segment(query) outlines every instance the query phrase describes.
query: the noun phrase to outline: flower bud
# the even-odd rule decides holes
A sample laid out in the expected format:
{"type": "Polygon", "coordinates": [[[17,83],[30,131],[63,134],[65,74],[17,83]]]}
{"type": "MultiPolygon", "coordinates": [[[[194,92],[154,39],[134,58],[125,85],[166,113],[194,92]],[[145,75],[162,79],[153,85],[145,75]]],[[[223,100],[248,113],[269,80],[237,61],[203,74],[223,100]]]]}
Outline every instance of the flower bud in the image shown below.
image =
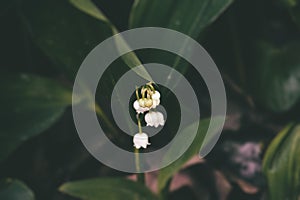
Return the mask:
{"type": "Polygon", "coordinates": [[[145,104],[144,102],[145,107],[152,108],[150,107],[154,104],[153,103],[152,99],[146,99],[144,100],[145,104]]]}
{"type": "Polygon", "coordinates": [[[141,107],[145,107],[145,103],[144,99],[139,99],[138,101],[139,103],[140,108],[141,107]]]}

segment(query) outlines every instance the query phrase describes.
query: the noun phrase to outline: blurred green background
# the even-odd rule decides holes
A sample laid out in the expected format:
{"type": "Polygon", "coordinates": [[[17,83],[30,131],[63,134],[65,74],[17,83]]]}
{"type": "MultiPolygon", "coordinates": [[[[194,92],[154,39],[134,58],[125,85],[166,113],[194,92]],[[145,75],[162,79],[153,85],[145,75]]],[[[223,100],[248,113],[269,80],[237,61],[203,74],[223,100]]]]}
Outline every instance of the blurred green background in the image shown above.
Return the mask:
{"type": "MultiPolygon", "coordinates": [[[[1,0],[0,5],[0,53],[1,59],[0,66],[0,200],[60,200],[83,199],[87,200],[106,199],[195,199],[245,200],[249,199],[296,200],[300,199],[300,127],[299,123],[300,93],[300,0],[121,0],[1,0]],[[103,165],[91,156],[83,146],[78,136],[73,122],[71,109],[72,85],[79,66],[90,51],[101,42],[116,33],[133,28],[146,26],[165,27],[185,33],[199,42],[208,52],[219,68],[225,84],[228,99],[226,122],[220,139],[214,149],[206,158],[199,160],[197,154],[203,140],[201,135],[206,129],[209,121],[205,119],[201,120],[197,138],[187,152],[171,166],[155,172],[143,174],[135,181],[136,175],[119,172],[103,165]]],[[[132,151],[131,140],[121,135],[113,120],[109,105],[112,89],[122,74],[141,63],[155,62],[169,65],[183,74],[190,82],[196,92],[204,119],[210,116],[210,101],[205,84],[190,64],[176,55],[161,50],[147,49],[137,51],[118,59],[105,71],[105,75],[101,80],[96,97],[99,121],[104,126],[108,136],[117,144],[132,151]]],[[[150,150],[155,150],[167,143],[172,137],[179,118],[168,119],[168,125],[160,137],[154,143],[150,150]]],[[[162,103],[170,102],[167,112],[177,117],[176,109],[177,103],[172,93],[162,99],[162,103]]],[[[165,88],[161,88],[162,96],[170,92],[165,88]]],[[[79,94],[78,101],[86,96],[79,94]]]]}

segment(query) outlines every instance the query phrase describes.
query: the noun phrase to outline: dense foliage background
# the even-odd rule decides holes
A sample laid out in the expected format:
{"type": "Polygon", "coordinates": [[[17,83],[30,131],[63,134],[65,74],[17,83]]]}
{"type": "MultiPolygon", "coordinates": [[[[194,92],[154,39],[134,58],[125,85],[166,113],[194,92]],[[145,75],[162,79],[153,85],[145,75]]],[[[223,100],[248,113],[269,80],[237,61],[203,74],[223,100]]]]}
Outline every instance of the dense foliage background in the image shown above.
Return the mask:
{"type": "MultiPolygon", "coordinates": [[[[18,199],[27,200],[37,199],[50,200],[85,199],[89,200],[100,199],[263,199],[279,200],[286,199],[296,200],[300,198],[300,127],[299,123],[300,92],[300,0],[147,0],[69,0],[1,0],[0,5],[0,45],[1,64],[0,73],[0,179],[0,200],[18,199]],[[147,173],[145,183],[140,179],[134,182],[137,176],[116,171],[101,164],[87,152],[76,133],[70,109],[74,77],[85,56],[98,44],[115,33],[132,28],[154,26],[169,28],[182,32],[197,40],[209,53],[219,68],[226,86],[228,102],[228,110],[226,123],[220,139],[212,152],[204,159],[200,161],[196,155],[202,142],[199,135],[188,152],[172,165],[157,172],[147,173]]],[[[100,94],[96,97],[97,101],[99,120],[106,127],[108,135],[115,143],[125,148],[132,148],[131,142],[113,130],[115,126],[108,106],[112,89],[120,76],[140,63],[156,62],[166,64],[178,70],[192,83],[201,103],[202,116],[209,117],[210,103],[205,84],[194,72],[192,67],[185,61],[167,52],[149,49],[129,54],[115,61],[105,74],[99,85],[100,94]]],[[[171,120],[165,132],[152,148],[158,148],[172,138],[172,126],[177,123],[171,120]]],[[[198,135],[206,130],[209,120],[202,119],[198,135]]],[[[162,100],[173,99],[172,94],[162,100]]],[[[170,103],[170,109],[179,105],[170,103]]],[[[167,89],[162,89],[162,94],[167,93],[167,89]]]]}

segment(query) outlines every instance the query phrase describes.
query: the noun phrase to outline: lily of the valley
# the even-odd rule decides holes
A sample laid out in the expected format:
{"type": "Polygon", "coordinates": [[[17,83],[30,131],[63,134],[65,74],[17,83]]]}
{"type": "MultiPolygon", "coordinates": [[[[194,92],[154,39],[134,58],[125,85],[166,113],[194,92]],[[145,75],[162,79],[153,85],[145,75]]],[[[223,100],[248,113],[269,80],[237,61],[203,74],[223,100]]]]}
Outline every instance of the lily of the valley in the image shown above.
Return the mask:
{"type": "Polygon", "coordinates": [[[147,124],[147,126],[154,126],[156,129],[159,125],[162,126],[163,126],[165,122],[164,119],[164,117],[162,113],[157,111],[149,111],[145,116],[145,120],[147,124]]]}
{"type": "Polygon", "coordinates": [[[141,98],[137,100],[133,103],[133,106],[136,111],[138,114],[143,113],[152,109],[156,108],[160,103],[160,93],[157,91],[155,91],[151,96],[150,98],[141,98]]]}
{"type": "Polygon", "coordinates": [[[160,93],[157,91],[156,91],[152,94],[151,98],[152,100],[152,104],[151,108],[156,108],[160,103],[160,93]]]}
{"type": "Polygon", "coordinates": [[[136,100],[133,105],[134,108],[138,114],[141,113],[143,113],[150,110],[150,108],[146,107],[141,107],[139,101],[140,100],[136,100]]]}
{"type": "Polygon", "coordinates": [[[160,103],[160,92],[156,91],[151,82],[146,84],[140,90],[136,87],[136,95],[137,99],[138,100],[134,101],[133,106],[137,113],[137,117],[139,129],[139,133],[135,134],[133,138],[134,147],[139,150],[141,147],[145,148],[149,145],[150,145],[147,134],[142,132],[141,122],[139,118],[139,114],[144,114],[142,113],[149,112],[145,114],[145,120],[147,124],[147,126],[153,126],[157,128],[159,126],[163,126],[165,122],[163,114],[161,112],[153,111],[160,103]]]}
{"type": "Polygon", "coordinates": [[[133,140],[134,146],[136,149],[140,149],[141,147],[146,148],[147,148],[147,145],[150,145],[148,138],[148,135],[145,133],[138,133],[134,135],[133,140]]]}

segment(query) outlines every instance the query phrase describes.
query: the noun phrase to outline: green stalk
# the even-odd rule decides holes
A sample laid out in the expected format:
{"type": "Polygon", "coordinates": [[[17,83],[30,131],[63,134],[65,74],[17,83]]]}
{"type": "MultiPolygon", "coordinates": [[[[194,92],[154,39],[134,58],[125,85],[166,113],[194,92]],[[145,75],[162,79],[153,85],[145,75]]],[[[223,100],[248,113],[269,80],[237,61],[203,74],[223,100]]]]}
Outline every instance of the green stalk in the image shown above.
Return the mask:
{"type": "MultiPolygon", "coordinates": [[[[137,181],[143,184],[145,184],[145,177],[144,173],[140,173],[141,169],[140,171],[140,160],[139,151],[136,147],[134,151],[135,157],[135,164],[137,172],[137,181]]],[[[137,117],[139,132],[140,135],[142,132],[141,122],[139,118],[139,114],[137,114],[137,117]]]]}

